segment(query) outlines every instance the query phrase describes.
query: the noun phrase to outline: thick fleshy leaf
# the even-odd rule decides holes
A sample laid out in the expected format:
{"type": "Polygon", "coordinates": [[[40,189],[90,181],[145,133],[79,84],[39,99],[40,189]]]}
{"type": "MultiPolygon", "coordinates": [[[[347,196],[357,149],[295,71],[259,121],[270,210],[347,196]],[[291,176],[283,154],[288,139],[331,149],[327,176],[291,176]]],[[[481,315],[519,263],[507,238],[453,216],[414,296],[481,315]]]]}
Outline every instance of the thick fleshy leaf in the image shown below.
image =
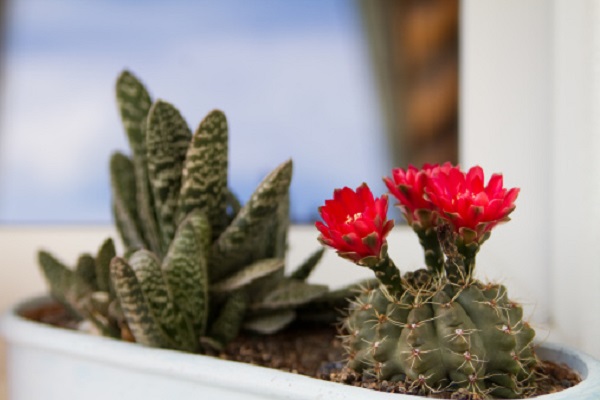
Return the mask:
{"type": "Polygon", "coordinates": [[[313,253],[289,276],[293,279],[305,281],[310,275],[323,256],[325,248],[321,248],[313,253]]]}
{"type": "Polygon", "coordinates": [[[285,279],[280,282],[276,288],[257,301],[251,304],[251,309],[256,310],[265,310],[274,309],[293,308],[311,301],[321,296],[328,291],[327,286],[323,285],[308,284],[302,281],[291,279],[285,279]]]}
{"type": "Polygon", "coordinates": [[[223,347],[237,336],[243,323],[247,307],[248,297],[246,293],[242,290],[234,293],[228,297],[226,302],[221,309],[218,317],[212,325],[208,336],[213,339],[223,347]]]}
{"type": "Polygon", "coordinates": [[[206,238],[211,238],[210,227],[205,216],[197,209],[189,215],[180,225],[166,256],[163,261],[162,270],[170,290],[174,304],[180,309],[193,331],[196,338],[204,334],[206,330],[208,311],[208,276],[205,249],[206,249],[206,238]]]}
{"type": "Polygon", "coordinates": [[[159,100],[152,105],[148,115],[146,138],[148,173],[149,180],[151,185],[158,224],[161,236],[161,249],[167,249],[173,237],[176,227],[176,216],[181,185],[183,165],[191,137],[191,133],[185,121],[178,110],[169,103],[159,100]]]}
{"type": "Polygon", "coordinates": [[[95,291],[98,290],[96,279],[96,272],[95,259],[89,254],[82,254],[78,259],[76,266],[75,271],[79,278],[84,281],[91,291],[95,291]]]}
{"type": "Polygon", "coordinates": [[[40,251],[38,254],[38,261],[48,285],[52,296],[69,308],[72,312],[81,317],[81,313],[77,308],[77,304],[79,300],[84,294],[90,290],[86,283],[82,280],[71,270],[61,262],[46,251],[40,251]]]}
{"type": "Polygon", "coordinates": [[[147,247],[149,246],[145,241],[142,232],[142,226],[137,213],[137,197],[136,180],[133,162],[126,156],[117,152],[112,155],[110,165],[111,184],[113,201],[113,211],[116,224],[118,231],[127,250],[135,250],[147,247]]]}
{"type": "Polygon", "coordinates": [[[110,293],[113,293],[110,280],[110,261],[116,256],[116,252],[113,240],[108,237],[103,243],[98,251],[95,261],[96,275],[97,286],[99,291],[110,293]]]}
{"type": "Polygon", "coordinates": [[[183,219],[188,213],[195,209],[199,209],[205,213],[213,229],[213,236],[221,233],[227,223],[226,209],[227,203],[228,133],[227,121],[225,116],[220,110],[214,110],[205,117],[194,134],[186,156],[183,171],[181,193],[179,200],[179,220],[183,219]]]}
{"type": "Polygon", "coordinates": [[[211,291],[215,293],[220,293],[231,292],[246,286],[258,279],[284,269],[284,259],[262,259],[242,269],[238,272],[224,280],[215,283],[211,285],[211,291]]]}
{"type": "Polygon", "coordinates": [[[153,312],[145,297],[142,287],[136,276],[134,270],[122,258],[116,257],[111,261],[111,279],[119,300],[122,311],[127,321],[128,326],[137,342],[148,346],[168,348],[178,348],[177,344],[172,341],[162,329],[159,319],[153,312]]]}
{"type": "Polygon", "coordinates": [[[121,116],[129,141],[131,147],[135,155],[143,155],[145,146],[144,147],[145,138],[141,127],[148,114],[152,102],[150,96],[142,83],[132,74],[128,71],[123,71],[117,79],[116,88],[116,93],[118,105],[121,116]]]}
{"type": "Polygon", "coordinates": [[[139,250],[130,257],[129,264],[134,272],[143,293],[147,306],[161,328],[164,332],[176,345],[180,349],[186,349],[193,351],[196,345],[196,337],[190,323],[186,321],[183,315],[173,302],[171,298],[171,294],[162,274],[160,262],[155,255],[147,250],[139,250]]]}
{"type": "Polygon", "coordinates": [[[288,193],[292,172],[292,164],[291,160],[280,165],[265,178],[255,191],[248,202],[240,211],[232,222],[219,237],[213,246],[210,264],[212,280],[219,280],[236,270],[260,257],[262,252],[260,245],[268,234],[268,229],[273,226],[273,219],[282,200],[288,193]]]}
{"type": "Polygon", "coordinates": [[[136,190],[136,209],[142,229],[142,235],[148,248],[161,255],[160,244],[153,199],[148,180],[148,169],[146,157],[146,136],[145,129],[146,121],[152,102],[150,96],[142,83],[132,74],[128,71],[124,71],[118,78],[116,86],[116,94],[119,109],[133,155],[133,160],[136,190]]]}
{"type": "Polygon", "coordinates": [[[287,247],[287,236],[289,229],[290,222],[289,218],[290,200],[289,193],[286,193],[281,199],[277,208],[273,225],[263,243],[264,245],[264,252],[260,255],[263,257],[268,257],[285,258],[287,247]]]}
{"type": "Polygon", "coordinates": [[[243,327],[247,330],[262,334],[272,334],[281,330],[295,320],[296,316],[296,311],[287,309],[285,310],[281,310],[249,318],[250,319],[245,320],[243,327]]]}

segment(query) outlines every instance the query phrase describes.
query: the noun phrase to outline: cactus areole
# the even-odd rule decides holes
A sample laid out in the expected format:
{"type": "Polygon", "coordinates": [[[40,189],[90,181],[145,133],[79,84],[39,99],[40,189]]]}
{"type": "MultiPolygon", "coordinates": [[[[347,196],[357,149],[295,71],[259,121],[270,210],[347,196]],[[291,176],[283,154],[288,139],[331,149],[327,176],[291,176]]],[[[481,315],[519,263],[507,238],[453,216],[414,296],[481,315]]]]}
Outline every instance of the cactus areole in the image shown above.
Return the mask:
{"type": "Polygon", "coordinates": [[[365,286],[353,301],[344,322],[343,341],[347,351],[348,367],[358,372],[376,377],[381,380],[404,381],[424,394],[453,390],[468,394],[469,398],[510,398],[525,397],[535,389],[534,368],[537,362],[532,342],[535,332],[523,319],[522,307],[509,299],[505,286],[480,282],[474,276],[476,254],[495,226],[508,220],[520,189],[505,189],[501,175],[495,173],[485,185],[483,169],[476,166],[465,172],[448,163],[442,165],[425,165],[421,168],[396,169],[384,181],[407,221],[417,235],[424,250],[426,268],[401,275],[388,254],[386,237],[393,223],[386,219],[387,197],[375,198],[365,183],[354,191],[349,188],[338,189],[320,210],[323,222],[316,222],[321,242],[337,250],[340,256],[373,270],[381,285],[365,286]]]}

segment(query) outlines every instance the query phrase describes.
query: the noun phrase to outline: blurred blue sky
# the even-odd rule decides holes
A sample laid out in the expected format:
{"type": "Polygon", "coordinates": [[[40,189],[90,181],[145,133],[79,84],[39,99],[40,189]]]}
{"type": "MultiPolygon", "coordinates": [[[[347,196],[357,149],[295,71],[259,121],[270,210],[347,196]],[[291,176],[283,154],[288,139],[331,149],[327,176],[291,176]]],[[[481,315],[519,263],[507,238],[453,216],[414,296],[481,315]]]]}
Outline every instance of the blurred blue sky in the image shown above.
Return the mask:
{"type": "Polygon", "coordinates": [[[350,0],[226,0],[214,1],[52,0],[17,0],[9,2],[7,35],[3,60],[0,124],[0,223],[94,223],[111,221],[108,159],[113,150],[128,150],[114,100],[114,82],[121,69],[128,68],[144,81],[154,98],[161,98],[177,105],[193,130],[211,108],[224,109],[230,124],[230,186],[244,201],[267,172],[290,157],[295,161],[292,188],[292,217],[297,221],[308,221],[316,217],[316,209],[336,186],[355,186],[367,180],[378,194],[383,192],[381,177],[388,169],[375,87],[356,4],[350,0]]]}

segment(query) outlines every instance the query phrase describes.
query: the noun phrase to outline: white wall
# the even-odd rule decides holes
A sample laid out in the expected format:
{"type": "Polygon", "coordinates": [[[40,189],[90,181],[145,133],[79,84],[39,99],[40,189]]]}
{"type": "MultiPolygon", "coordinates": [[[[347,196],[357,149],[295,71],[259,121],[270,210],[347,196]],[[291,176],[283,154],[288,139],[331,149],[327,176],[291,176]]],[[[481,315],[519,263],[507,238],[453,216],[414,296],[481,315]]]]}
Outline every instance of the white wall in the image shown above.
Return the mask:
{"type": "Polygon", "coordinates": [[[599,228],[600,222],[600,153],[598,108],[600,60],[599,45],[600,22],[599,3],[592,0],[463,0],[461,19],[461,161],[464,166],[481,164],[487,171],[503,171],[508,185],[522,187],[512,222],[494,232],[479,260],[480,270],[490,265],[494,271],[501,270],[510,285],[510,292],[531,302],[535,314],[533,320],[550,328],[552,340],[560,339],[600,357],[600,342],[595,338],[600,332],[600,269],[596,249],[600,244],[599,228]]]}

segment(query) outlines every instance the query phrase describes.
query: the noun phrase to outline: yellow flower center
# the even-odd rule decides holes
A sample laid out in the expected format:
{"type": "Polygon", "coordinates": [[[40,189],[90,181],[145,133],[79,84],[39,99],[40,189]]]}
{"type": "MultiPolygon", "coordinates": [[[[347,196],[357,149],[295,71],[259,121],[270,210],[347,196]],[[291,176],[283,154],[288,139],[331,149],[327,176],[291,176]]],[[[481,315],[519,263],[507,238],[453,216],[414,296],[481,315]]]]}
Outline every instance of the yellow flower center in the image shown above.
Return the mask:
{"type": "Polygon", "coordinates": [[[349,215],[348,216],[345,222],[346,223],[351,223],[355,222],[358,218],[362,217],[362,213],[358,212],[360,213],[355,213],[353,216],[349,215]]]}

